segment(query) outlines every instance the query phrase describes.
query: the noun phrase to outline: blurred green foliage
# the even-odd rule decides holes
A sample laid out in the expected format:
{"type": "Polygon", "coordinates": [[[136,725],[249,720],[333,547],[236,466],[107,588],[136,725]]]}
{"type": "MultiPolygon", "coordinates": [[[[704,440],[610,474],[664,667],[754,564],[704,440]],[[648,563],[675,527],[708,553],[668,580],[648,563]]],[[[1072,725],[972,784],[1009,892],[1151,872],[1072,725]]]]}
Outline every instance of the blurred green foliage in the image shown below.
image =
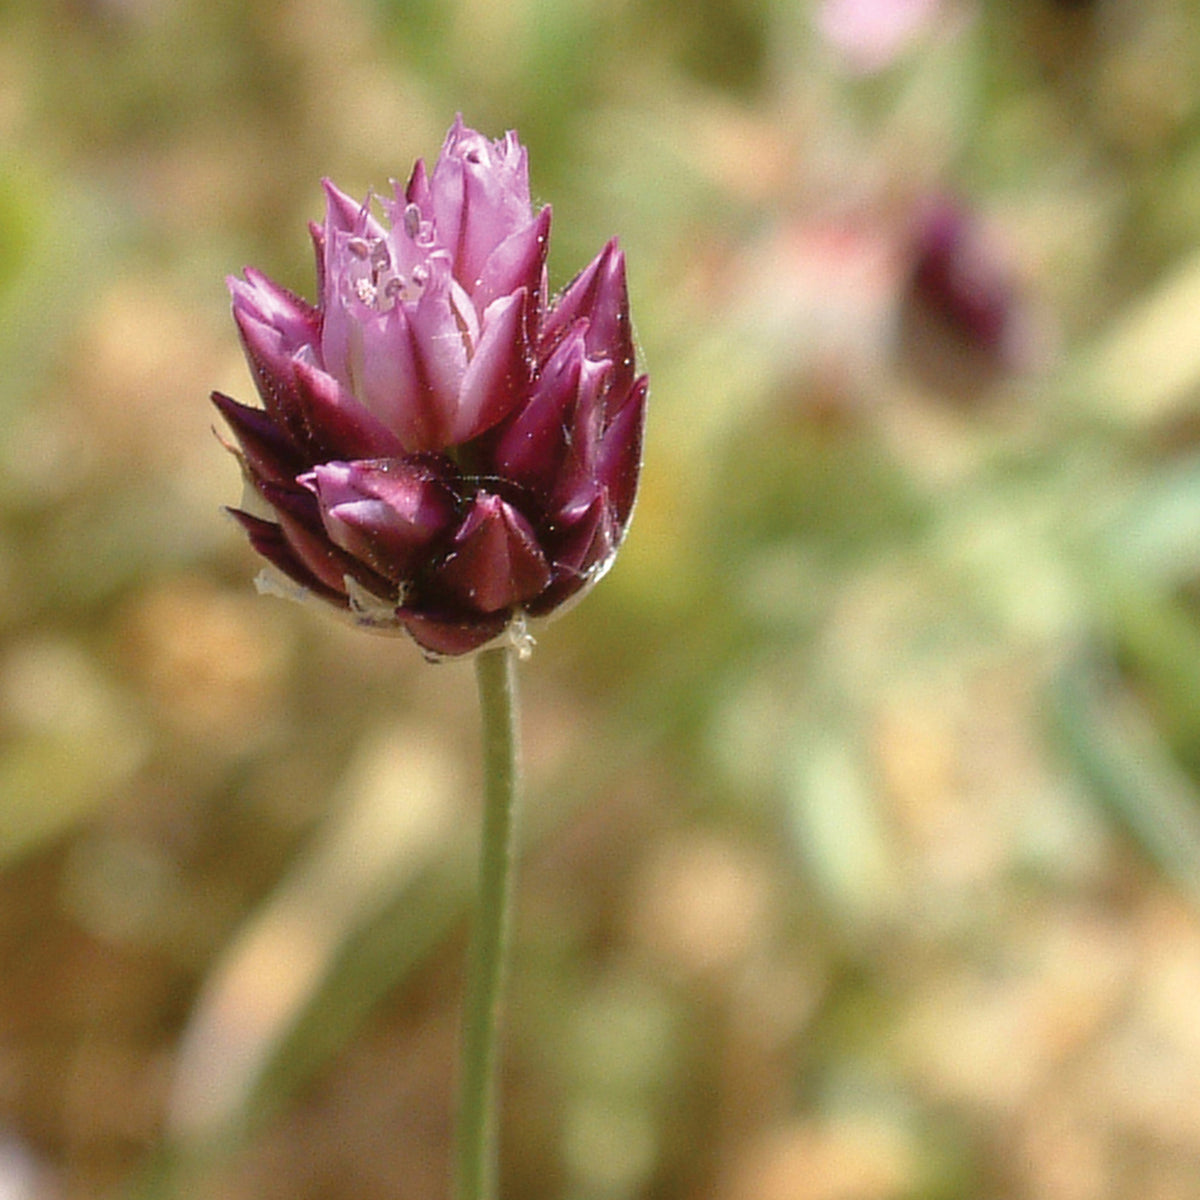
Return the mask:
{"type": "Polygon", "coordinates": [[[1200,70],[1200,8],[1186,0],[883,5],[851,36],[818,0],[51,0],[0,5],[0,1193],[21,1197],[424,1197],[444,1194],[475,811],[477,735],[471,673],[252,592],[253,558],[219,508],[240,494],[236,467],[211,434],[210,389],[251,399],[222,280],[249,263],[311,296],[309,220],[319,215],[322,175],[359,194],[435,154],[455,112],[494,135],[515,127],[529,148],[535,196],[555,209],[551,280],[559,287],[615,233],[627,251],[637,335],[653,384],[643,488],[631,536],[612,574],[581,607],[543,629],[523,674],[529,801],[506,1039],[504,1194],[524,1200],[714,1197],[718,1200],[1058,1200],[1194,1196],[1200,1169],[1196,997],[1200,992],[1200,70]],[[918,286],[932,204],[948,201],[964,221],[949,273],[918,286]],[[999,338],[964,316],[981,297],[1000,304],[999,338]],[[890,47],[877,41],[888,10],[913,22],[890,47]]]}

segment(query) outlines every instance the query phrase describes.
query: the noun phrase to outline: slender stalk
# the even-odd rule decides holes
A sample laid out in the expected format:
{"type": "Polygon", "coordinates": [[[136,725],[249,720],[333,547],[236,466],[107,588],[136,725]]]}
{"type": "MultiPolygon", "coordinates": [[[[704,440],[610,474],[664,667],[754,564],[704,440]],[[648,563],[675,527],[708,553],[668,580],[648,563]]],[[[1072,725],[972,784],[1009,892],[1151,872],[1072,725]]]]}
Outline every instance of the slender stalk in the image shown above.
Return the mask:
{"type": "Polygon", "coordinates": [[[497,1168],[497,1039],[502,981],[509,920],[513,831],[518,790],[518,753],[515,649],[507,645],[481,652],[477,659],[477,679],[481,706],[484,779],[484,804],[479,886],[466,989],[457,1138],[457,1200],[495,1200],[497,1168]]]}

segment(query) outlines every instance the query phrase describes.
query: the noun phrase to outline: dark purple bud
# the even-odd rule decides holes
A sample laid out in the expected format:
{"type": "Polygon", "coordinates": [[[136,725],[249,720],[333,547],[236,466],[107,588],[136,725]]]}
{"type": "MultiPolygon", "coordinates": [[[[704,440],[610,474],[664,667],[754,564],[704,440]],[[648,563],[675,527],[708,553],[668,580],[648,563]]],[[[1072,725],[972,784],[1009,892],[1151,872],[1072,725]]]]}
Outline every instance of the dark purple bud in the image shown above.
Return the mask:
{"type": "Polygon", "coordinates": [[[610,386],[615,394],[624,396],[634,377],[635,359],[630,320],[624,258],[614,240],[609,242],[597,257],[567,288],[548,314],[543,327],[544,344],[551,348],[581,317],[588,321],[587,348],[589,356],[605,358],[612,363],[613,373],[610,386]]]}
{"type": "Polygon", "coordinates": [[[631,392],[603,435],[596,462],[596,478],[607,490],[611,500],[617,525],[624,530],[631,517],[636,495],[642,456],[642,440],[649,381],[647,376],[642,376],[635,383],[631,392]]]}
{"type": "Polygon", "coordinates": [[[342,589],[329,587],[303,563],[284,534],[280,525],[257,517],[240,509],[229,507],[228,511],[246,531],[253,548],[274,567],[305,591],[337,604],[343,604],[346,600],[342,589]]]}
{"type": "Polygon", "coordinates": [[[398,619],[416,643],[433,657],[453,657],[474,652],[502,635],[510,622],[511,616],[504,611],[484,616],[466,616],[459,612],[451,612],[441,616],[435,611],[419,611],[403,607],[397,611],[398,619]]]}
{"type": "Polygon", "coordinates": [[[913,299],[924,306],[967,342],[987,351],[999,350],[1008,329],[1014,301],[1013,288],[1000,263],[986,250],[978,229],[964,208],[948,200],[934,204],[922,219],[915,244],[912,283],[913,299]]]}
{"type": "Polygon", "coordinates": [[[536,536],[528,521],[513,507],[496,496],[484,493],[478,496],[455,538],[454,548],[433,574],[437,585],[469,610],[485,614],[513,608],[535,597],[549,582],[550,570],[536,536]]]}
{"type": "Polygon", "coordinates": [[[612,561],[619,544],[620,530],[613,518],[612,508],[606,491],[600,488],[588,503],[578,503],[563,511],[544,536],[544,541],[553,546],[554,576],[550,584],[527,608],[531,616],[538,616],[551,611],[594,582],[612,561]]]}
{"type": "Polygon", "coordinates": [[[293,480],[304,467],[303,459],[293,443],[282,430],[263,410],[243,405],[219,392],[213,392],[211,398],[236,437],[244,466],[254,480],[285,484],[293,480]]]}
{"type": "Polygon", "coordinates": [[[298,560],[332,592],[345,592],[347,577],[355,579],[373,592],[386,595],[391,589],[364,563],[340,549],[325,535],[317,503],[313,496],[299,489],[264,483],[260,490],[273,509],[285,537],[298,560]]]}
{"type": "Polygon", "coordinates": [[[607,362],[591,362],[586,355],[586,321],[579,321],[574,331],[561,341],[542,370],[526,404],[498,440],[494,459],[499,472],[527,487],[553,494],[571,486],[580,470],[588,471],[595,439],[591,428],[600,390],[611,368],[607,362]]]}

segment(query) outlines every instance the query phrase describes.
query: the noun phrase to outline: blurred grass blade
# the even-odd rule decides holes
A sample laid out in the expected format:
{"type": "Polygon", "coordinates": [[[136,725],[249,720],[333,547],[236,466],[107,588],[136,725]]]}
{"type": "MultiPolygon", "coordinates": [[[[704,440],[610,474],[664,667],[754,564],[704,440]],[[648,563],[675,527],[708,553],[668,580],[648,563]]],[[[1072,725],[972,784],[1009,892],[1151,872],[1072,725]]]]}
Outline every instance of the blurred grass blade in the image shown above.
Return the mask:
{"type": "Polygon", "coordinates": [[[1200,575],[1200,457],[1192,454],[1181,460],[1155,463],[1153,475],[1140,481],[1121,518],[1113,527],[1108,538],[1110,554],[1119,559],[1124,573],[1149,585],[1176,586],[1200,575]]]}
{"type": "Polygon", "coordinates": [[[1175,762],[1145,710],[1123,684],[1113,668],[1093,651],[1079,653],[1061,672],[1054,686],[1054,712],[1057,728],[1075,765],[1098,797],[1161,870],[1196,905],[1200,908],[1200,794],[1191,780],[1175,762]]]}
{"type": "Polygon", "coordinates": [[[1177,413],[1184,406],[1191,406],[1200,383],[1200,324],[1195,317],[1200,310],[1200,255],[1194,255],[1144,298],[1124,311],[1098,343],[1085,355],[1073,388],[1088,404],[1121,423],[1151,424],[1177,413]]]}
{"type": "Polygon", "coordinates": [[[1116,585],[1111,598],[1113,625],[1111,640],[1122,662],[1127,664],[1131,677],[1148,688],[1155,700],[1156,716],[1164,742],[1185,757],[1189,748],[1194,752],[1200,745],[1200,632],[1193,617],[1173,595],[1154,589],[1116,585]]]}
{"type": "Polygon", "coordinates": [[[0,750],[0,865],[7,866],[76,826],[112,797],[132,774],[142,749],[133,739],[121,739],[99,731],[82,735],[39,735],[26,737],[0,750]]]}
{"type": "MultiPolygon", "coordinates": [[[[281,1044],[296,1050],[288,1035],[322,989],[349,938],[359,927],[368,926],[400,896],[420,912],[419,900],[410,894],[412,884],[453,845],[461,819],[456,807],[463,790],[451,763],[432,749],[441,744],[412,730],[386,729],[365,740],[344,784],[346,799],[312,847],[247,926],[210,977],[184,1037],[172,1100],[172,1135],[184,1145],[210,1143],[226,1130],[244,1125],[264,1072],[279,1056],[281,1044]]],[[[373,995],[397,977],[395,964],[389,964],[373,995]]],[[[418,931],[407,930],[423,944],[418,931]]]]}
{"type": "Polygon", "coordinates": [[[0,706],[7,726],[0,750],[0,866],[7,866],[76,826],[121,791],[143,762],[149,747],[147,732],[105,672],[90,660],[84,647],[69,636],[48,634],[14,639],[0,660],[0,706]]]}
{"type": "Polygon", "coordinates": [[[879,811],[860,757],[845,739],[819,727],[802,731],[792,764],[789,812],[799,852],[827,905],[853,929],[869,929],[885,919],[894,894],[895,863],[889,848],[879,811]]]}

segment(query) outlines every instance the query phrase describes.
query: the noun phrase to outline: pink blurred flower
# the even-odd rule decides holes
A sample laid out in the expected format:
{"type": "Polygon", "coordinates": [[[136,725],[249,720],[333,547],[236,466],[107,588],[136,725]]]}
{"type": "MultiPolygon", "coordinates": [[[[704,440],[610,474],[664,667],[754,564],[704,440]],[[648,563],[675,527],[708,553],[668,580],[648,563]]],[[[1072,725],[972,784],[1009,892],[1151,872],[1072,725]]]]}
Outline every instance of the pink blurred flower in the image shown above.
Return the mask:
{"type": "Polygon", "coordinates": [[[494,143],[457,119],[431,172],[418,160],[407,186],[380,200],[382,219],[326,181],[326,218],[311,230],[316,249],[319,299],[314,307],[252,269],[229,281],[234,315],[264,407],[255,409],[215,392],[214,401],[233,431],[256,509],[232,509],[257,551],[303,591],[343,609],[371,629],[406,631],[431,655],[461,655],[495,639],[519,616],[543,616],[590,586],[611,564],[631,517],[639,473],[647,377],[636,375],[623,256],[613,240],[558,297],[548,300],[545,265],[551,209],[531,206],[526,152],[512,132],[494,143]]]}
{"type": "Polygon", "coordinates": [[[853,69],[865,74],[883,69],[893,61],[932,23],[940,6],[940,0],[823,0],[816,15],[817,26],[822,36],[843,55],[853,69]]]}

